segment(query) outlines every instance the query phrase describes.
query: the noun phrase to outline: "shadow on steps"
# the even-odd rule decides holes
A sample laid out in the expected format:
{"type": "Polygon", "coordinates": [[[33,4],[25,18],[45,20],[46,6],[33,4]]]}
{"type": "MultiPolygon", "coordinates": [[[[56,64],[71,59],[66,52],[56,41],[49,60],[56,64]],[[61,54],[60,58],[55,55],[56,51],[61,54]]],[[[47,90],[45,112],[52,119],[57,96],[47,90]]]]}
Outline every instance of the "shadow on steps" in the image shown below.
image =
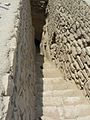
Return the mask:
{"type": "Polygon", "coordinates": [[[43,74],[43,70],[44,56],[42,55],[40,55],[39,50],[37,47],[38,50],[36,56],[36,93],[35,106],[36,116],[36,120],[41,120],[41,116],[43,115],[43,108],[42,110],[43,105],[43,76],[44,78],[43,74]],[[38,96],[40,91],[42,91],[41,93],[41,97],[38,96]],[[40,83],[40,87],[37,87],[39,83],[40,83]],[[38,113],[38,111],[39,111],[39,112],[38,113]]]}

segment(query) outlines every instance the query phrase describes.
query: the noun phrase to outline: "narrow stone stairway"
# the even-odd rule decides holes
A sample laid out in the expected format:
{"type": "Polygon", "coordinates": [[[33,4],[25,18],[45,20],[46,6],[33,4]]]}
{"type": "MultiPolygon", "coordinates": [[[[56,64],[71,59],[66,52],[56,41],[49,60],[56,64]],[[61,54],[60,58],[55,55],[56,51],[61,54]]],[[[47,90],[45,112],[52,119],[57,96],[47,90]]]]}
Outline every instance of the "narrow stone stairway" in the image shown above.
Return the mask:
{"type": "Polygon", "coordinates": [[[37,53],[36,68],[37,75],[36,86],[36,108],[35,106],[36,112],[36,120],[90,120],[90,104],[89,100],[85,98],[82,91],[78,89],[74,82],[72,81],[68,81],[64,80],[64,77],[62,73],[56,68],[54,64],[50,62],[45,58],[42,55],[38,54],[37,53]]]}

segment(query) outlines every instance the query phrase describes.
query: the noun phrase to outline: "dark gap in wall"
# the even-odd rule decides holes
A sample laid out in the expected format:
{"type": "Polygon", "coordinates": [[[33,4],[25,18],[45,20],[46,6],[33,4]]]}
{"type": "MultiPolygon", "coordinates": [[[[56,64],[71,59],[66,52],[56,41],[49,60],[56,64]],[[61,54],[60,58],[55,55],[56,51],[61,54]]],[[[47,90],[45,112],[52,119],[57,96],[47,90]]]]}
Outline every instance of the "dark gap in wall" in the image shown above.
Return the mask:
{"type": "Polygon", "coordinates": [[[46,12],[46,8],[48,3],[48,0],[31,0],[31,9],[32,19],[32,23],[34,27],[35,31],[35,40],[41,41],[42,37],[43,27],[45,25],[45,21],[47,16],[46,12]]]}
{"type": "Polygon", "coordinates": [[[40,39],[39,41],[36,37],[34,41],[35,41],[36,52],[39,53],[40,51],[40,39]]]}
{"type": "MultiPolygon", "coordinates": [[[[48,0],[31,0],[31,8],[32,22],[35,32],[35,39],[34,43],[35,41],[36,51],[36,59],[35,57],[36,64],[36,68],[35,66],[36,72],[36,86],[40,81],[40,87],[38,88],[36,88],[35,94],[36,92],[35,99],[35,106],[36,118],[37,120],[41,120],[41,116],[43,115],[43,108],[42,110],[43,104],[43,76],[44,78],[43,73],[43,69],[44,65],[43,67],[44,59],[44,55],[42,54],[40,54],[40,48],[41,44],[40,44],[41,42],[43,30],[43,26],[44,27],[47,15],[46,13],[46,9],[48,2],[48,0]],[[41,90],[41,96],[37,96],[38,92],[40,92],[41,90]],[[40,110],[39,114],[37,117],[37,113],[38,109],[40,110]]],[[[44,47],[46,47],[45,45],[44,47]]]]}
{"type": "Polygon", "coordinates": [[[52,39],[52,44],[56,43],[56,33],[54,31],[52,39]]]}
{"type": "Polygon", "coordinates": [[[88,43],[87,41],[87,46],[90,46],[90,40],[88,43]]]}

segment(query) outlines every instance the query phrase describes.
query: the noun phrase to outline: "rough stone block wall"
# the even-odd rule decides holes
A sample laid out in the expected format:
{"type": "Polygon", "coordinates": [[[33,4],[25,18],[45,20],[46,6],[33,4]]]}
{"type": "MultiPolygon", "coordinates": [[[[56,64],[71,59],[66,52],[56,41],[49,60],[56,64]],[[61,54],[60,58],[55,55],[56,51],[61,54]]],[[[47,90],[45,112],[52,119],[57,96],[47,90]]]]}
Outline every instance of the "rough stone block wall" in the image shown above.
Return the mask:
{"type": "Polygon", "coordinates": [[[35,116],[34,114],[35,94],[35,67],[34,60],[35,55],[34,40],[34,30],[32,24],[31,18],[31,14],[30,1],[28,0],[14,0],[16,1],[8,0],[7,2],[3,0],[1,0],[0,3],[0,11],[2,8],[2,15],[0,18],[0,120],[33,120],[35,116]]]}
{"type": "Polygon", "coordinates": [[[42,34],[43,30],[43,27],[45,23],[45,11],[48,1],[49,0],[30,0],[31,2],[31,9],[32,13],[31,11],[32,19],[32,23],[35,29],[35,38],[40,41],[41,41],[42,34]]]}
{"type": "Polygon", "coordinates": [[[85,89],[86,93],[86,95],[90,96],[90,7],[85,1],[79,0],[49,0],[48,6],[46,10],[47,14],[46,25],[45,24],[44,29],[42,41],[45,44],[44,47],[46,46],[45,50],[47,50],[45,52],[50,55],[50,59],[52,59],[56,64],[58,68],[63,69],[65,76],[65,78],[71,80],[73,79],[80,87],[85,89]],[[46,36],[47,38],[45,42],[45,40],[46,36]]]}

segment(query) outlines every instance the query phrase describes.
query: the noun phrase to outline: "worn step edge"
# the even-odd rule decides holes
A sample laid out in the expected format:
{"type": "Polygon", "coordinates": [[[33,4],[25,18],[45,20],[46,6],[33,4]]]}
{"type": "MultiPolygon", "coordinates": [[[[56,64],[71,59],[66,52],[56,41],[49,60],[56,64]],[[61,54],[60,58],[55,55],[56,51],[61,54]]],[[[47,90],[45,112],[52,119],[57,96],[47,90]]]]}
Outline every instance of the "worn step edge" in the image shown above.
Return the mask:
{"type": "Polygon", "coordinates": [[[37,78],[36,84],[37,83],[38,84],[42,83],[40,84],[44,83],[42,84],[47,83],[48,85],[49,82],[52,83],[50,82],[54,83],[58,83],[59,82],[60,83],[66,81],[61,77],[57,77],[53,78],[37,78]]]}
{"type": "MultiPolygon", "coordinates": [[[[49,117],[53,117],[52,118],[58,115],[57,113],[59,112],[59,109],[61,113],[61,110],[63,115],[64,113],[65,118],[70,119],[72,119],[72,112],[74,117],[75,118],[89,116],[90,114],[90,105],[89,104],[79,105],[81,104],[74,106],[73,105],[61,107],[51,106],[42,106],[44,107],[40,109],[42,109],[42,114],[49,117]]],[[[40,107],[41,106],[37,107],[36,111],[37,110],[38,117],[40,113],[39,109],[40,107]]]]}
{"type": "Polygon", "coordinates": [[[83,95],[82,91],[75,89],[68,89],[66,90],[57,90],[49,91],[37,92],[37,96],[42,97],[47,97],[51,96],[56,97],[60,97],[58,96],[65,97],[63,96],[68,97],[81,96],[83,96],[83,95]]]}
{"type": "Polygon", "coordinates": [[[49,91],[52,90],[50,91],[57,90],[62,90],[73,89],[77,89],[77,87],[75,85],[71,84],[61,83],[63,84],[58,84],[54,83],[50,84],[49,83],[47,84],[42,85],[44,84],[36,84],[36,90],[39,92],[49,91]]]}

